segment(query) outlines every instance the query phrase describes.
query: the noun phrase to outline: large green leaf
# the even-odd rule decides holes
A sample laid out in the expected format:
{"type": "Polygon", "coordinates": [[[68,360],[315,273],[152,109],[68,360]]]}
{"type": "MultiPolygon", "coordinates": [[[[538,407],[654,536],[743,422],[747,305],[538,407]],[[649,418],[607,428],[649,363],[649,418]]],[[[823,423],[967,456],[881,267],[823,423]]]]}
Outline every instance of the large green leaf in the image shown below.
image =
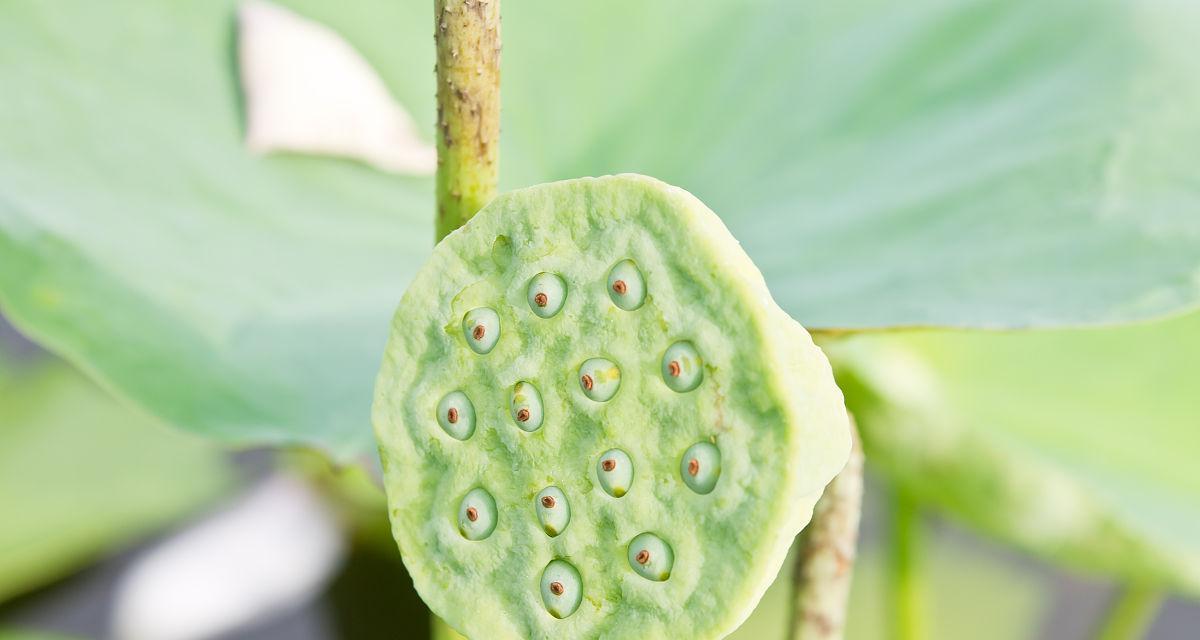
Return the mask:
{"type": "Polygon", "coordinates": [[[117,402],[79,374],[60,364],[41,365],[29,373],[0,376],[0,515],[0,601],[55,578],[139,535],[147,534],[204,505],[230,486],[234,474],[213,444],[167,428],[117,402]]]}
{"type": "MultiPolygon", "coordinates": [[[[969,2],[860,0],[849,3],[732,0],[705,2],[623,0],[603,3],[511,2],[505,8],[503,174],[509,188],[553,178],[619,171],[647,172],[692,190],[721,214],[761,267],[783,306],[809,326],[861,328],[925,324],[992,327],[1123,321],[1197,304],[1200,261],[1200,184],[1191,155],[1200,144],[1200,60],[1192,48],[1200,31],[1194,6],[1164,1],[969,2]]],[[[349,162],[292,157],[252,158],[241,150],[231,0],[9,1],[0,6],[0,87],[0,257],[0,303],[26,331],[169,421],[229,441],[315,442],[341,454],[368,450],[367,404],[390,312],[432,239],[431,181],[388,177],[349,162]]],[[[381,70],[394,94],[423,122],[433,121],[431,2],[368,0],[336,3],[297,0],[287,3],[342,32],[381,70]]]]}
{"type": "Polygon", "coordinates": [[[1200,314],[1161,323],[1107,330],[997,335],[934,333],[906,336],[860,337],[832,349],[849,406],[856,413],[870,462],[905,490],[994,536],[1070,566],[1200,595],[1200,413],[1200,314]]]}

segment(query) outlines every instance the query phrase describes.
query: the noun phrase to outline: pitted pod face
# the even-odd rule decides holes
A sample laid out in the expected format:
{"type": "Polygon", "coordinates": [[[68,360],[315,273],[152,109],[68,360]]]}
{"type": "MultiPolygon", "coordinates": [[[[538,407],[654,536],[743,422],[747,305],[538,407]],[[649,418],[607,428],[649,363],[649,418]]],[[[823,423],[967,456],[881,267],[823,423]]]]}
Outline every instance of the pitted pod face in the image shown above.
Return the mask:
{"type": "Polygon", "coordinates": [[[847,417],[827,362],[803,329],[771,302],[761,276],[716,216],[687,193],[643,176],[615,176],[542,185],[500,196],[468,223],[439,244],[402,299],[376,389],[374,413],[395,535],[412,578],[432,610],[471,638],[720,638],[731,632],[753,608],[782,564],[789,540],[803,527],[824,486],[844,464],[849,450],[847,417]]]}

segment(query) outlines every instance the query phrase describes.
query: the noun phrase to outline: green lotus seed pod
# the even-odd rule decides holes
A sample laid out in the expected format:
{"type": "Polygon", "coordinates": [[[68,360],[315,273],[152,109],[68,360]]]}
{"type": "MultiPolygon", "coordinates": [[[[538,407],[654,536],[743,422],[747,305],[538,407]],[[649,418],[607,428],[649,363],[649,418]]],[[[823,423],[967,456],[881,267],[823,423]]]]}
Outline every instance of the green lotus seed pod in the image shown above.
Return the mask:
{"type": "Polygon", "coordinates": [[[549,318],[557,314],[561,309],[565,301],[566,293],[566,285],[562,278],[556,274],[543,272],[536,275],[530,280],[527,291],[528,303],[534,314],[542,318],[549,318]]]}
{"type": "Polygon", "coordinates": [[[747,616],[779,571],[791,540],[809,520],[814,503],[848,458],[849,430],[843,402],[824,356],[801,327],[774,304],[761,275],[715,214],[684,191],[642,176],[620,176],[546,184],[498,196],[463,227],[441,240],[399,303],[376,390],[373,420],[380,446],[392,528],[415,586],[432,611],[469,637],[495,639],[686,638],[700,640],[727,637],[747,616]],[[460,442],[432,422],[442,398],[458,390],[473,404],[476,429],[460,442]],[[459,533],[463,496],[484,487],[495,501],[476,505],[477,517],[494,514],[491,535],[474,541],[459,533]],[[550,320],[531,311],[530,287],[541,273],[561,277],[566,295],[550,320]],[[483,337],[504,332],[485,355],[478,355],[462,320],[477,308],[494,311],[483,337]],[[581,364],[600,356],[620,372],[619,390],[604,397],[610,379],[594,374],[590,391],[582,383],[581,364]],[[569,500],[569,525],[554,524],[534,503],[550,487],[556,487],[555,508],[569,500]],[[679,377],[671,376],[669,353],[681,353],[679,377]],[[619,278],[631,305],[612,290],[619,278]],[[693,477],[684,465],[694,457],[699,467],[693,477]],[[515,414],[524,407],[531,413],[524,423],[515,414]]]}
{"type": "Polygon", "coordinates": [[[687,449],[680,462],[680,475],[687,486],[696,493],[704,495],[711,493],[715,487],[721,471],[721,457],[719,449],[713,444],[709,442],[698,442],[687,449]]]}
{"type": "Polygon", "coordinates": [[[578,608],[582,599],[583,589],[582,581],[578,570],[568,562],[557,559],[550,562],[544,569],[541,579],[541,593],[543,602],[547,611],[556,619],[563,619],[573,614],[578,608]]]}
{"type": "Polygon", "coordinates": [[[626,259],[618,262],[610,268],[607,284],[609,296],[614,304],[623,310],[630,311],[636,310],[644,304],[646,295],[646,287],[644,277],[633,260],[626,259]]]}
{"type": "Polygon", "coordinates": [[[544,417],[542,397],[536,387],[529,383],[521,381],[514,385],[510,402],[512,419],[519,428],[527,432],[537,431],[542,425],[544,417]]]}
{"type": "Polygon", "coordinates": [[[551,486],[542,490],[535,498],[535,508],[538,519],[547,535],[555,537],[564,531],[569,523],[571,515],[570,506],[563,492],[557,487],[551,486]]]}
{"type": "Polygon", "coordinates": [[[465,339],[472,350],[479,354],[487,354],[493,350],[500,337],[500,321],[497,312],[491,308],[481,307],[468,312],[463,316],[462,326],[465,339]]]}
{"type": "Polygon", "coordinates": [[[619,449],[609,449],[598,459],[596,466],[597,480],[604,491],[613,497],[620,498],[627,494],[633,481],[634,471],[633,464],[628,454],[619,449]]]}
{"type": "Polygon", "coordinates": [[[467,440],[475,431],[475,410],[468,397],[462,391],[455,391],[445,395],[438,405],[437,410],[437,420],[442,429],[449,435],[458,440],[467,440]]]}
{"type": "Polygon", "coordinates": [[[674,562],[674,554],[670,545],[654,534],[646,532],[638,535],[630,542],[627,551],[629,566],[640,575],[649,580],[661,582],[669,579],[674,562]]]}
{"type": "Polygon", "coordinates": [[[599,402],[607,402],[615,395],[621,385],[621,374],[619,366],[606,358],[590,358],[581,365],[578,372],[580,386],[583,392],[589,399],[599,402]]]}
{"type": "Polygon", "coordinates": [[[690,342],[683,341],[672,344],[665,352],[662,359],[662,373],[663,379],[668,387],[677,392],[685,392],[693,390],[698,387],[703,378],[703,363],[694,346],[690,342]]]}
{"type": "Polygon", "coordinates": [[[458,526],[460,534],[469,540],[476,541],[488,538],[496,528],[497,522],[497,513],[496,504],[492,495],[487,491],[481,488],[475,488],[468,492],[461,500],[458,513],[458,526]]]}

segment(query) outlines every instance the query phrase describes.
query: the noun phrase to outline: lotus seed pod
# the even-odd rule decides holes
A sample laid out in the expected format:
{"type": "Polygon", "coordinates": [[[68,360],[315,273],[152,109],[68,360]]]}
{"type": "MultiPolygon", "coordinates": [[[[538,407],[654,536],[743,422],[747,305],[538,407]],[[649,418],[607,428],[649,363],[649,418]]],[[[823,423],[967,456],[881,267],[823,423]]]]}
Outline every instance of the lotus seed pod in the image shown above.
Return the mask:
{"type": "Polygon", "coordinates": [[[534,314],[542,318],[549,318],[557,314],[564,305],[566,294],[566,285],[562,278],[556,274],[543,272],[536,275],[529,282],[527,295],[530,308],[534,314]]]}
{"type": "Polygon", "coordinates": [[[475,410],[468,397],[462,391],[454,391],[443,397],[437,408],[437,420],[442,429],[449,435],[458,440],[465,440],[471,437],[475,429],[475,410]]]}
{"type": "Polygon", "coordinates": [[[774,304],[759,272],[716,216],[688,193],[642,176],[619,176],[542,185],[498,196],[463,227],[440,242],[399,303],[378,383],[373,411],[394,533],[415,586],[432,611],[469,637],[494,639],[687,638],[694,640],[726,637],[745,619],[780,569],[790,542],[806,523],[824,486],[844,465],[849,452],[848,422],[829,364],[802,328],[774,304]],[[488,536],[474,541],[458,531],[464,495],[483,487],[495,500],[495,525],[488,536]],[[456,440],[431,420],[445,395],[459,390],[473,403],[476,427],[469,439],[456,440]],[[564,283],[561,307],[548,321],[536,313],[529,294],[540,274],[555,274],[564,283]],[[477,353],[462,320],[476,309],[491,309],[498,339],[485,356],[477,353]],[[554,487],[555,510],[569,501],[569,523],[547,535],[548,514],[538,499],[554,487]],[[601,357],[621,374],[615,393],[607,394],[609,378],[582,364],[601,357]],[[679,376],[671,376],[671,360],[679,361],[679,376]],[[590,391],[581,377],[592,374],[590,391]]]}
{"type": "Polygon", "coordinates": [[[683,456],[680,465],[680,475],[684,482],[692,491],[703,495],[711,493],[715,487],[721,472],[721,458],[719,449],[710,442],[699,442],[689,447],[683,456]]]}
{"type": "Polygon", "coordinates": [[[647,532],[638,535],[629,543],[627,551],[629,566],[639,575],[649,580],[661,582],[669,579],[674,562],[674,554],[670,545],[655,534],[647,532]]]}
{"type": "Polygon", "coordinates": [[[511,416],[519,428],[527,432],[537,431],[542,425],[544,416],[542,398],[536,387],[529,383],[524,381],[514,384],[511,401],[511,416]]]}
{"type": "Polygon", "coordinates": [[[551,486],[542,490],[535,498],[535,508],[538,519],[547,535],[555,537],[564,531],[570,522],[571,515],[570,506],[564,493],[557,487],[551,486]]]}
{"type": "Polygon", "coordinates": [[[547,612],[556,619],[564,619],[573,614],[579,607],[583,593],[583,586],[580,574],[576,568],[564,560],[558,559],[552,561],[546,566],[541,578],[541,596],[547,612]]]}
{"type": "Polygon", "coordinates": [[[497,522],[497,515],[496,504],[492,495],[482,488],[475,488],[468,492],[461,501],[458,514],[458,526],[460,534],[468,540],[476,541],[488,538],[496,528],[497,522]]]}
{"type": "Polygon", "coordinates": [[[465,314],[462,322],[463,332],[467,343],[476,354],[487,354],[491,352],[499,340],[500,334],[500,321],[497,312],[490,308],[483,307],[474,309],[465,314]]]}
{"type": "Polygon", "coordinates": [[[609,272],[607,286],[609,295],[613,303],[618,307],[627,311],[632,311],[638,309],[644,304],[646,296],[646,286],[644,278],[641,272],[633,261],[629,259],[624,259],[613,265],[609,272]]]}
{"type": "Polygon", "coordinates": [[[589,399],[599,402],[607,402],[618,392],[621,382],[621,372],[619,366],[606,358],[590,358],[581,365],[578,372],[580,386],[583,392],[589,399]]]}
{"type": "Polygon", "coordinates": [[[596,466],[597,480],[604,491],[611,496],[618,498],[625,496],[632,484],[634,473],[633,463],[627,453],[619,449],[612,449],[605,452],[599,459],[596,466]]]}
{"type": "Polygon", "coordinates": [[[665,352],[662,359],[662,372],[663,380],[670,389],[677,392],[685,392],[693,390],[698,387],[703,378],[703,363],[695,348],[690,342],[683,341],[672,344],[665,352]]]}

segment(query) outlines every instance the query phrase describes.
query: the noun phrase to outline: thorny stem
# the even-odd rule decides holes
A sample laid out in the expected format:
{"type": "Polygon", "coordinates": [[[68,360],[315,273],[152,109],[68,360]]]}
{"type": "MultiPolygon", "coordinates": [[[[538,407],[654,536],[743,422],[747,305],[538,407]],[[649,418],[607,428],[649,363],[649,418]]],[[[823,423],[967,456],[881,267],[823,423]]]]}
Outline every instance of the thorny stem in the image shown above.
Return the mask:
{"type": "Polygon", "coordinates": [[[857,430],[851,420],[853,445],[850,457],[844,469],[829,485],[815,508],[812,523],[803,538],[802,547],[793,570],[794,594],[791,640],[829,640],[842,638],[846,616],[862,506],[864,457],[857,430]]]}
{"type": "Polygon", "coordinates": [[[923,578],[921,570],[922,521],[917,504],[911,497],[898,490],[893,498],[890,562],[890,578],[889,591],[892,603],[890,612],[893,628],[892,637],[898,640],[920,640],[927,637],[923,578]]]}
{"type": "Polygon", "coordinates": [[[437,55],[437,140],[438,162],[436,181],[436,237],[438,241],[462,225],[494,197],[497,187],[500,98],[500,0],[435,0],[435,36],[437,55]]]}
{"type": "Polygon", "coordinates": [[[1162,602],[1162,594],[1159,590],[1139,585],[1132,584],[1126,586],[1121,592],[1115,595],[1105,617],[1094,636],[1098,640],[1138,640],[1146,634],[1157,615],[1162,602]]]}

